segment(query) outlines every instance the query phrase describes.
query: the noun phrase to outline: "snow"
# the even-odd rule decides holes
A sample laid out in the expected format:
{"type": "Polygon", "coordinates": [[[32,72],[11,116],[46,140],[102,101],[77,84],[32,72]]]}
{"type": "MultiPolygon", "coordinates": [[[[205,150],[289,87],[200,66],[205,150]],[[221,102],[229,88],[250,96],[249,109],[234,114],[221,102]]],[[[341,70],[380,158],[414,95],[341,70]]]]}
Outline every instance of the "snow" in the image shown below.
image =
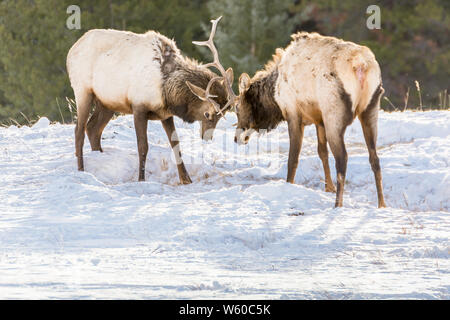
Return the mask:
{"type": "MultiPolygon", "coordinates": [[[[121,116],[109,123],[104,132],[102,143],[105,153],[91,152],[87,137],[85,144],[85,172],[77,172],[74,151],[74,125],[52,123],[44,117],[32,126],[0,128],[0,299],[389,299],[450,299],[450,111],[427,112],[380,113],[378,145],[387,209],[376,209],[376,189],[360,125],[357,120],[347,129],[346,140],[349,158],[343,208],[333,209],[335,195],[324,192],[323,171],[318,157],[314,126],[307,127],[295,184],[285,183],[289,143],[286,124],[265,135],[253,136],[248,146],[238,146],[233,143],[235,115],[231,114],[219,122],[212,142],[201,142],[198,124],[190,125],[176,120],[177,131],[181,139],[181,151],[193,184],[180,186],[171,150],[160,122],[149,122],[149,149],[145,182],[137,182],[137,148],[132,116],[121,116]]],[[[330,154],[330,166],[335,179],[334,160],[330,154]]]]}

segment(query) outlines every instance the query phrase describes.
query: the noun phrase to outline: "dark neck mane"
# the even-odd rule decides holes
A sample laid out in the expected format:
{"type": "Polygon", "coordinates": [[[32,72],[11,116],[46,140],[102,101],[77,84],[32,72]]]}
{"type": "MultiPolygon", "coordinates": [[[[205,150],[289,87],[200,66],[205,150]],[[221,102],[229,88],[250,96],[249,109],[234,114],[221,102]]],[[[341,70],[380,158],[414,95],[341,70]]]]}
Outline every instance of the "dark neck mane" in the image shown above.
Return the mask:
{"type": "Polygon", "coordinates": [[[274,97],[275,91],[275,87],[278,76],[278,69],[276,65],[269,71],[259,72],[256,76],[256,80],[250,86],[245,94],[245,99],[251,106],[253,121],[253,128],[258,131],[264,129],[269,131],[277,127],[280,122],[284,120],[282,113],[274,97]]]}
{"type": "MultiPolygon", "coordinates": [[[[196,120],[192,116],[192,108],[198,107],[201,102],[191,91],[186,84],[187,81],[201,88],[206,88],[209,82],[215,75],[212,71],[204,67],[196,61],[180,56],[173,55],[165,58],[161,66],[161,70],[163,77],[162,89],[165,107],[172,113],[187,122],[191,123],[196,120]]],[[[226,94],[223,88],[216,81],[211,88],[211,94],[216,95],[215,100],[221,105],[226,104],[226,94]]]]}

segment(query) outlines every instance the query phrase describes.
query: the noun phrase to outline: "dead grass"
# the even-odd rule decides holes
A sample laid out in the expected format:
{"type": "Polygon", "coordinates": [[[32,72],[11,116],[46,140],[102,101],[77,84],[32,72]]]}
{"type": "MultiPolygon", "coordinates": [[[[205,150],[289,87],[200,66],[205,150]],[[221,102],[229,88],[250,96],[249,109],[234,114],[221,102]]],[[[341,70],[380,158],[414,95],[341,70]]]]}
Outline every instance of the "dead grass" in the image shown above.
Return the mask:
{"type": "Polygon", "coordinates": [[[408,87],[403,98],[403,108],[400,108],[391,101],[387,95],[382,98],[389,103],[394,112],[399,112],[397,111],[403,112],[407,110],[415,111],[438,110],[450,110],[450,95],[447,89],[442,90],[438,93],[439,103],[438,105],[429,107],[424,107],[423,97],[423,93],[421,89],[420,83],[416,79],[414,82],[416,89],[418,101],[418,105],[414,107],[408,107],[410,100],[410,87],[408,87]]]}

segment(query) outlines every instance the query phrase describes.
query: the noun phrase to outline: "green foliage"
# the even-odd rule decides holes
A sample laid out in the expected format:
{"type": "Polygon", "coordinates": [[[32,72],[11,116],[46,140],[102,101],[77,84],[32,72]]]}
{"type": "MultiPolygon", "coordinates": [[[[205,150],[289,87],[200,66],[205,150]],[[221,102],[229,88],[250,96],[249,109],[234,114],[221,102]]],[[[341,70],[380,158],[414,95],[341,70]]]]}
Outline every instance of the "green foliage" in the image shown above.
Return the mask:
{"type": "MultiPolygon", "coordinates": [[[[317,22],[315,30],[323,34],[335,36],[367,46],[372,49],[381,67],[384,86],[386,90],[385,94],[399,109],[403,109],[404,100],[409,87],[411,92],[408,102],[408,107],[417,108],[419,104],[419,97],[414,84],[416,80],[420,83],[425,105],[437,107],[439,103],[439,93],[449,88],[450,72],[450,2],[446,0],[404,0],[396,1],[388,0],[372,1],[368,0],[360,1],[341,1],[319,0],[312,2],[307,2],[314,8],[311,12],[310,18],[317,22]],[[365,28],[367,16],[366,9],[370,4],[377,4],[381,10],[381,30],[370,30],[365,28]]],[[[392,106],[387,103],[382,103],[383,108],[393,110],[392,106]]]]}
{"type": "Polygon", "coordinates": [[[66,12],[68,6],[74,3],[70,0],[2,0],[0,4],[0,122],[11,118],[25,123],[22,113],[31,118],[46,116],[53,120],[62,121],[61,116],[66,120],[71,118],[70,110],[66,106],[65,97],[74,97],[66,71],[66,55],[73,43],[89,29],[98,28],[107,28],[124,29],[137,32],[144,32],[148,30],[156,30],[169,37],[175,38],[179,47],[185,54],[198,59],[203,58],[191,42],[191,38],[204,38],[204,33],[199,21],[205,21],[208,14],[204,1],[174,0],[160,0],[146,1],[142,0],[120,1],[102,0],[98,1],[82,0],[75,1],[81,10],[81,30],[69,30],[66,26],[66,21],[69,16],[66,12]]]}
{"type": "Polygon", "coordinates": [[[37,0],[33,1],[22,0],[12,1],[7,0],[0,3],[0,92],[0,119],[24,119],[19,116],[21,112],[28,116],[45,115],[55,119],[59,114],[56,98],[70,94],[65,68],[65,56],[69,46],[76,38],[69,30],[65,28],[66,8],[62,1],[37,0]]]}
{"type": "MultiPolygon", "coordinates": [[[[152,29],[176,40],[178,46],[186,55],[207,62],[211,60],[211,55],[207,49],[194,46],[191,41],[207,39],[210,29],[209,20],[222,16],[215,39],[223,65],[234,69],[236,78],[244,71],[251,75],[269,60],[277,47],[284,47],[289,43],[291,34],[299,30],[319,32],[323,34],[336,36],[368,46],[373,50],[381,66],[386,94],[393,105],[403,110],[405,94],[410,89],[408,107],[415,108],[419,105],[419,98],[414,81],[420,82],[424,106],[447,107],[442,101],[450,101],[450,97],[443,99],[443,95],[449,93],[450,65],[450,2],[446,0],[395,0],[364,1],[322,0],[311,1],[303,0],[135,0],[123,1],[101,0],[0,0],[0,123],[11,118],[23,123],[38,116],[46,116],[53,120],[70,120],[71,116],[64,97],[73,97],[65,66],[67,52],[76,40],[86,31],[93,28],[110,28],[142,32],[152,29]],[[366,7],[372,3],[381,7],[381,30],[370,30],[366,28],[366,7]],[[66,28],[67,6],[77,4],[81,9],[81,30],[70,30],[66,28]]],[[[383,101],[383,107],[387,109],[394,108],[387,101],[383,101]]]]}
{"type": "MultiPolygon", "coordinates": [[[[208,4],[211,14],[211,19],[215,19],[219,16],[223,16],[216,33],[215,42],[220,53],[221,62],[227,67],[232,66],[235,74],[239,76],[243,71],[252,74],[263,66],[270,59],[276,48],[288,44],[294,24],[292,17],[288,17],[288,9],[292,1],[288,0],[275,1],[265,0],[230,0],[226,1],[216,0],[211,0],[208,4]]],[[[205,24],[204,28],[208,33],[211,27],[211,24],[205,24]]]]}

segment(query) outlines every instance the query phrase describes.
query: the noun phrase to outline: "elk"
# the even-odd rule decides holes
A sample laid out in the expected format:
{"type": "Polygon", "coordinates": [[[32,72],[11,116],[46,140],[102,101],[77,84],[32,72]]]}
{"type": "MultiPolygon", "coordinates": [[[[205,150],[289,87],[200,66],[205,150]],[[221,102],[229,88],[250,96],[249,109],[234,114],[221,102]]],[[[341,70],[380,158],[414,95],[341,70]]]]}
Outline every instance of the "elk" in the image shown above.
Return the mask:
{"type": "Polygon", "coordinates": [[[264,69],[256,73],[252,79],[245,73],[239,77],[239,97],[236,103],[238,122],[235,137],[235,142],[243,144],[247,143],[252,132],[263,129],[272,130],[282,121],[287,121],[290,143],[288,162],[287,182],[293,183],[296,171],[303,138],[304,125],[315,124],[318,141],[318,151],[325,173],[326,191],[335,191],[328,163],[328,143],[334,157],[337,176],[337,186],[335,207],[341,207],[343,203],[343,196],[348,157],[344,141],[345,128],[358,116],[361,124],[369,154],[369,159],[375,178],[379,207],[385,207],[382,185],[382,176],[376,148],[378,111],[381,97],[384,92],[382,85],[381,72],[374,55],[369,48],[335,38],[312,33],[300,32],[291,36],[292,40],[286,49],[277,49],[272,61],[267,64],[264,69]]]}
{"type": "Polygon", "coordinates": [[[202,121],[201,137],[206,140],[211,139],[213,131],[218,121],[230,107],[228,98],[233,79],[233,73],[231,68],[225,71],[220,62],[213,41],[219,19],[213,21],[213,27],[208,41],[195,43],[199,45],[207,45],[214,53],[214,62],[206,65],[201,64],[182,55],[174,42],[154,30],[141,34],[123,31],[96,29],[88,31],[72,46],[67,55],[67,70],[74,93],[77,107],[77,118],[75,132],[75,147],[79,170],[84,172],[83,153],[84,136],[86,130],[92,150],[102,151],[100,140],[103,130],[115,112],[133,114],[139,158],[139,181],[145,180],[145,163],[148,150],[147,131],[148,120],[160,120],[174,152],[181,184],[188,184],[192,182],[182,160],[179,143],[174,124],[173,115],[187,122],[202,121]],[[220,77],[207,68],[214,65],[221,73],[220,77]],[[95,103],[95,110],[88,121],[91,108],[95,103]]]}

